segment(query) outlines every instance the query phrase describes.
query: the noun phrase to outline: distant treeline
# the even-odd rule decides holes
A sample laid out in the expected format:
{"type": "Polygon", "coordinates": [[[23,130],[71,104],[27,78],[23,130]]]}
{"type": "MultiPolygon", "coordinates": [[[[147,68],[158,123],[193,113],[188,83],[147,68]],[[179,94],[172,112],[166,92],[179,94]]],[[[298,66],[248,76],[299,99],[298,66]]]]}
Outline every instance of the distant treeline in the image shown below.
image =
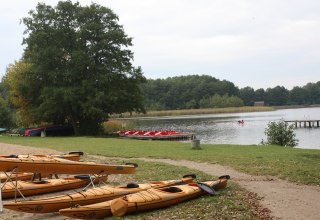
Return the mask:
{"type": "Polygon", "coordinates": [[[302,87],[295,86],[291,91],[282,86],[277,86],[273,88],[255,90],[250,87],[245,87],[240,89],[231,82],[224,80],[220,80],[208,75],[189,75],[187,76],[170,77],[165,79],[149,79],[142,87],[145,98],[145,106],[147,110],[162,110],[185,109],[210,108],[221,107],[253,106],[255,102],[263,101],[265,105],[273,106],[294,105],[303,105],[320,104],[320,80],[316,83],[309,83],[302,87]]]}

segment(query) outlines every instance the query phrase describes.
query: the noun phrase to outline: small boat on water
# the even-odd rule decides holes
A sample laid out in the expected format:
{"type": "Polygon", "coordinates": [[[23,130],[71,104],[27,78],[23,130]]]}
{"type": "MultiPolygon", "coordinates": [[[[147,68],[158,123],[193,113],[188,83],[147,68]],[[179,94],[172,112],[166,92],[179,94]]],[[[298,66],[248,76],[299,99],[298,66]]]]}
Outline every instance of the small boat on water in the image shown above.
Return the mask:
{"type": "Polygon", "coordinates": [[[5,172],[9,172],[13,171],[20,172],[28,172],[46,174],[130,174],[135,172],[137,164],[116,165],[106,164],[100,164],[92,162],[84,162],[72,161],[55,157],[45,157],[15,158],[0,158],[0,171],[5,172]]]}
{"type": "MultiPolygon", "coordinates": [[[[23,196],[29,196],[59,191],[79,188],[88,185],[91,181],[89,175],[80,175],[78,176],[70,177],[59,179],[44,179],[37,181],[28,182],[19,180],[11,182],[6,182],[6,184],[2,185],[2,198],[6,199],[9,198],[19,197],[22,195],[17,191],[20,191],[23,196]]],[[[103,176],[93,179],[94,184],[100,181],[107,181],[108,176],[103,176]]]]}
{"type": "Polygon", "coordinates": [[[4,208],[19,211],[31,213],[43,213],[58,212],[60,209],[69,208],[73,206],[85,205],[102,202],[114,199],[128,194],[133,193],[152,188],[156,188],[168,186],[193,182],[195,175],[187,175],[182,178],[177,180],[156,181],[143,184],[137,184],[131,183],[126,185],[114,186],[107,185],[93,188],[88,190],[75,193],[48,198],[36,200],[28,201],[24,201],[4,204],[4,208]]]}
{"type": "Polygon", "coordinates": [[[136,212],[160,208],[172,205],[204,195],[209,191],[224,189],[227,185],[227,180],[231,177],[227,176],[222,176],[216,181],[210,181],[202,183],[189,183],[185,185],[180,185],[158,188],[153,188],[132,194],[108,201],[85,206],[82,206],[59,210],[60,214],[65,216],[82,219],[101,219],[113,215],[118,216],[122,216],[128,213],[136,212]]]}

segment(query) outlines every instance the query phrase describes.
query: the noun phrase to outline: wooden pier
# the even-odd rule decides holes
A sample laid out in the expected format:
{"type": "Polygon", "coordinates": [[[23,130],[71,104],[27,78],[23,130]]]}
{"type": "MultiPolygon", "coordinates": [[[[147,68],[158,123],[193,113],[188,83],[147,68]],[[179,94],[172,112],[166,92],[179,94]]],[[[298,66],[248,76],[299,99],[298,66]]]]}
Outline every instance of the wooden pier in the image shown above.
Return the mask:
{"type": "Polygon", "coordinates": [[[287,123],[291,123],[295,124],[296,129],[297,128],[299,127],[308,128],[317,128],[315,127],[319,128],[320,126],[320,120],[293,120],[289,121],[284,121],[287,123]]]}

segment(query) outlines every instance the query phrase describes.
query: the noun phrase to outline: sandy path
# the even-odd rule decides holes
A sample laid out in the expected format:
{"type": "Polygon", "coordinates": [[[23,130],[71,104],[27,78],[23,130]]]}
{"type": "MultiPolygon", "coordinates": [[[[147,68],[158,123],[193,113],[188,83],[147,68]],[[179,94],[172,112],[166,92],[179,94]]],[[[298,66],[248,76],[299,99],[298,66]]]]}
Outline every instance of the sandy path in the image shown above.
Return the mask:
{"type": "MultiPolygon", "coordinates": [[[[167,159],[135,158],[130,159],[138,159],[146,161],[159,162],[165,163],[178,166],[183,166],[201,171],[211,175],[218,176],[228,174],[232,177],[232,180],[251,192],[255,193],[262,198],[260,201],[263,206],[271,210],[271,215],[276,219],[304,219],[313,220],[320,219],[320,187],[312,186],[299,185],[278,179],[279,178],[268,176],[254,176],[239,172],[227,167],[216,164],[202,163],[183,160],[178,161],[167,159]]],[[[14,145],[0,143],[0,154],[54,154],[59,152],[49,149],[44,149],[14,145]]],[[[24,217],[36,219],[61,219],[63,218],[49,214],[37,216],[32,215],[22,216],[9,212],[8,215],[0,214],[0,219],[10,219],[13,217],[24,217]]]]}
{"type": "Polygon", "coordinates": [[[232,180],[249,191],[256,193],[260,198],[262,196],[261,205],[271,210],[271,215],[276,219],[283,219],[300,220],[305,219],[312,220],[316,220],[320,219],[320,187],[312,186],[299,185],[279,179],[275,177],[265,176],[254,176],[239,172],[227,167],[216,164],[202,163],[183,160],[178,161],[167,159],[135,158],[146,161],[161,162],[178,166],[183,166],[205,172],[208,174],[218,176],[228,174],[231,176],[232,180]]]}

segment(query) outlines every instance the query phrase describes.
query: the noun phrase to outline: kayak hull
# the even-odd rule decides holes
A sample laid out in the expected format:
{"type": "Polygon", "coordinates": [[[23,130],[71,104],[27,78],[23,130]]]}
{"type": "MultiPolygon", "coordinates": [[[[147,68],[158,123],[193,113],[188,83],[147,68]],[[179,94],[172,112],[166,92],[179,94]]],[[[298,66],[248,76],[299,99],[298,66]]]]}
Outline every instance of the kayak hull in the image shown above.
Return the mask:
{"type": "Polygon", "coordinates": [[[13,155],[15,154],[9,155],[0,155],[0,158],[31,158],[35,157],[46,158],[58,158],[65,159],[73,161],[80,161],[80,156],[83,155],[83,152],[69,152],[71,153],[59,154],[45,154],[27,155],[21,154],[23,155],[13,155]]]}
{"type": "Polygon", "coordinates": [[[0,171],[7,172],[13,171],[38,173],[49,174],[131,174],[135,172],[136,166],[134,165],[118,165],[100,164],[89,162],[82,162],[72,161],[64,159],[58,158],[49,158],[33,157],[31,158],[0,158],[0,171]]]}
{"type": "Polygon", "coordinates": [[[153,182],[148,183],[144,184],[140,184],[133,188],[129,185],[119,186],[111,186],[107,185],[93,188],[88,190],[75,193],[48,198],[30,201],[24,201],[13,203],[4,204],[4,208],[11,209],[11,210],[27,212],[32,213],[44,213],[57,212],[61,209],[68,208],[81,205],[83,206],[95,203],[99,203],[117,198],[128,194],[137,192],[148,189],[179,184],[183,183],[183,184],[192,182],[194,178],[190,177],[186,177],[178,180],[173,180],[153,182]]]}
{"type": "MultiPolygon", "coordinates": [[[[21,196],[16,190],[13,184],[17,184],[17,189],[25,196],[29,196],[48,193],[55,192],[83,187],[91,183],[89,178],[84,179],[82,178],[68,177],[70,178],[54,179],[45,179],[41,181],[28,182],[17,180],[19,181],[8,182],[2,186],[2,198],[6,199],[9,198],[14,198],[15,196],[19,197],[21,196]]],[[[100,181],[107,181],[108,177],[104,175],[103,177],[94,179],[95,184],[100,181]]]]}
{"type": "MultiPolygon", "coordinates": [[[[74,218],[85,219],[100,219],[114,215],[111,209],[118,205],[117,202],[125,200],[128,198],[134,198],[133,200],[127,203],[126,212],[124,213],[129,213],[154,209],[169,206],[185,201],[190,200],[205,194],[204,192],[200,190],[196,183],[190,183],[187,185],[175,185],[174,187],[185,189],[184,191],[189,193],[179,193],[181,194],[172,193],[171,196],[167,196],[168,193],[162,192],[161,188],[152,188],[147,190],[132,194],[127,195],[123,197],[100,203],[96,203],[91,205],[77,207],[59,210],[60,214],[66,216],[74,218]],[[139,198],[150,198],[150,201],[143,200],[142,202],[139,198]],[[151,199],[156,197],[159,199],[151,199]]],[[[227,185],[227,179],[220,179],[222,180],[207,182],[216,190],[224,189],[227,185]]],[[[116,208],[121,208],[122,204],[116,208]]]]}

